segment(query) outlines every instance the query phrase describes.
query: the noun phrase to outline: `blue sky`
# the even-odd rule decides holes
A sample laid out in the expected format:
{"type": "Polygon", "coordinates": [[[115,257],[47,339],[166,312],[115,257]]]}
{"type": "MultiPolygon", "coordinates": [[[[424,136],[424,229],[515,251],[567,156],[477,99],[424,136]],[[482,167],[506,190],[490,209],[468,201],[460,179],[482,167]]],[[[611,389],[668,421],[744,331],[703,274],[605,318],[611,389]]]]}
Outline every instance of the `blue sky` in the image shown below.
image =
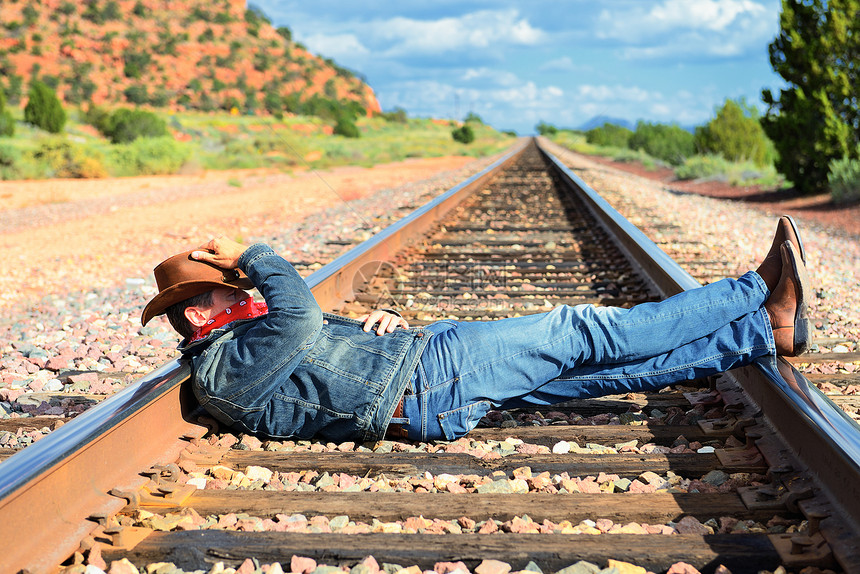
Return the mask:
{"type": "Polygon", "coordinates": [[[561,127],[579,127],[594,116],[603,115],[632,121],[675,122],[687,127],[707,122],[726,98],[742,98],[761,108],[760,94],[763,87],[778,88],[784,84],[769,65],[767,47],[778,32],[780,0],[533,0],[529,2],[475,0],[395,1],[303,0],[251,0],[277,25],[289,26],[295,39],[312,51],[364,75],[374,89],[384,111],[403,106],[411,116],[461,118],[471,111],[499,129],[515,129],[521,134],[533,133],[535,124],[543,120],[561,127]]]}

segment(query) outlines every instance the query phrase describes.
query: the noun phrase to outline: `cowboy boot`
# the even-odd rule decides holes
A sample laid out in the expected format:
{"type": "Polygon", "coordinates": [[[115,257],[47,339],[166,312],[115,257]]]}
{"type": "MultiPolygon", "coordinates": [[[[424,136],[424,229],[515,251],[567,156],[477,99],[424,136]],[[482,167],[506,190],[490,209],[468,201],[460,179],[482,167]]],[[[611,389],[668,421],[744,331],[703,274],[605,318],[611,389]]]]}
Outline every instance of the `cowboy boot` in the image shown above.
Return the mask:
{"type": "Polygon", "coordinates": [[[796,356],[806,352],[811,342],[812,332],[811,321],[808,314],[809,305],[808,298],[810,294],[809,281],[801,257],[791,241],[785,241],[780,247],[782,271],[779,281],[764,305],[769,317],[773,331],[777,354],[785,356],[796,356]]]}
{"type": "Polygon", "coordinates": [[[796,224],[791,216],[783,215],[779,220],[772,244],[768,253],[756,271],[763,279],[771,292],[777,287],[782,271],[782,258],[780,252],[780,246],[786,241],[790,241],[798,253],[803,264],[806,265],[806,259],[804,247],[796,224]]]}

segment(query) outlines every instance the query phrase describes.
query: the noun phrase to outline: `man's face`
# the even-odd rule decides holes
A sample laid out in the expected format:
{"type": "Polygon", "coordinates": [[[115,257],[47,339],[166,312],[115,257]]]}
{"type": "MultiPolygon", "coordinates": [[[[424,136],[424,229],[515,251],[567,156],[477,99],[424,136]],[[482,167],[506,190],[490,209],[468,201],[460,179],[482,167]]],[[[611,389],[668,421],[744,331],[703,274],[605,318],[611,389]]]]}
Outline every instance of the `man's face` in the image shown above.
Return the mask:
{"type": "Polygon", "coordinates": [[[212,306],[207,309],[208,313],[207,319],[214,317],[236,303],[249,297],[248,293],[240,289],[224,287],[225,288],[217,288],[212,291],[212,306]]]}

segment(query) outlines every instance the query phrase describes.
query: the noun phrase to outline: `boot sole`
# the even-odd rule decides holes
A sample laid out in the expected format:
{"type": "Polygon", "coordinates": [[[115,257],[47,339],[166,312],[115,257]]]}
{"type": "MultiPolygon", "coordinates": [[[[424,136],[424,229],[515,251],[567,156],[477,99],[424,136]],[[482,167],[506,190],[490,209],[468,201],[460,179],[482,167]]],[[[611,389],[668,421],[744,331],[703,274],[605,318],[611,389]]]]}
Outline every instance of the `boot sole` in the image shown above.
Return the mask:
{"type": "Polygon", "coordinates": [[[799,250],[799,254],[802,262],[805,266],[807,261],[806,256],[804,245],[797,225],[793,218],[789,215],[782,215],[787,219],[791,226],[793,232],[797,240],[799,250]]]}
{"type": "Polygon", "coordinates": [[[793,355],[796,356],[808,352],[811,338],[811,322],[808,316],[808,310],[807,295],[809,292],[809,282],[802,259],[799,266],[797,259],[801,257],[789,240],[785,245],[790,255],[793,273],[800,290],[795,313],[793,343],[793,355]]]}

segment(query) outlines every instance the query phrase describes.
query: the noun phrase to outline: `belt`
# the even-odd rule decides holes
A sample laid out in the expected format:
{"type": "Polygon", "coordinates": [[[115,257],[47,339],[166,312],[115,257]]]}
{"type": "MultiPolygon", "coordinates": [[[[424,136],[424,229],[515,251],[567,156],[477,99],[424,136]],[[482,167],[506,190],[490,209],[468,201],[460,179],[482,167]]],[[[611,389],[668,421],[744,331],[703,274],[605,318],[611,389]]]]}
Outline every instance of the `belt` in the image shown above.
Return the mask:
{"type": "MultiPolygon", "coordinates": [[[[387,428],[386,433],[386,437],[395,438],[408,438],[408,434],[407,432],[400,423],[390,423],[387,428]]],[[[403,398],[402,395],[393,413],[393,419],[398,419],[403,418],[403,398]]]]}

